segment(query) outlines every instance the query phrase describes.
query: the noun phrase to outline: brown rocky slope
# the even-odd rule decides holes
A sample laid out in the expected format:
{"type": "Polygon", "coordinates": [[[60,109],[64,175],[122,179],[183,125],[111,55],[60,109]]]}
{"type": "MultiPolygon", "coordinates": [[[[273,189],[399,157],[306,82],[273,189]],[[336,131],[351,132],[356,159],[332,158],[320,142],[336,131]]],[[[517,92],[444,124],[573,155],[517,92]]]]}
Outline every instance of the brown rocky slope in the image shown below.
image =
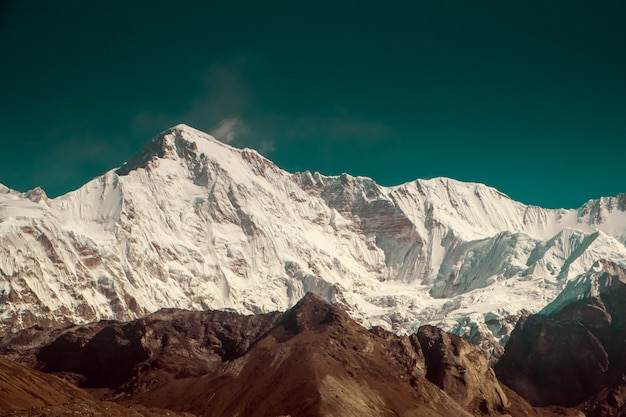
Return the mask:
{"type": "Polygon", "coordinates": [[[91,401],[90,396],[70,383],[50,375],[35,371],[24,366],[0,357],[0,412],[11,410],[62,404],[72,402],[91,401]]]}
{"type": "Polygon", "coordinates": [[[603,261],[598,263],[599,270],[588,282],[587,294],[581,293],[581,299],[567,303],[559,303],[559,299],[555,300],[557,307],[548,314],[535,314],[519,321],[507,344],[505,353],[495,367],[498,377],[534,405],[549,405],[576,406],[589,417],[622,417],[626,415],[626,270],[614,263],[603,261]]]}
{"type": "Polygon", "coordinates": [[[379,328],[368,330],[357,324],[341,309],[312,294],[307,294],[297,305],[282,315],[244,316],[226,312],[191,312],[172,310],[163,311],[129,323],[105,322],[88,326],[69,328],[47,336],[41,331],[25,331],[3,341],[0,346],[4,353],[44,370],[61,375],[125,405],[152,407],[192,413],[198,416],[434,416],[537,416],[578,415],[566,409],[536,409],[498,382],[483,356],[465,340],[430,326],[425,326],[412,336],[398,336],[379,328]]]}
{"type": "Polygon", "coordinates": [[[147,417],[171,416],[192,417],[190,414],[176,413],[166,410],[150,409],[143,406],[126,407],[115,403],[98,401],[88,394],[74,385],[57,377],[40,372],[0,357],[0,415],[8,417],[49,417],[74,416],[147,417]]]}

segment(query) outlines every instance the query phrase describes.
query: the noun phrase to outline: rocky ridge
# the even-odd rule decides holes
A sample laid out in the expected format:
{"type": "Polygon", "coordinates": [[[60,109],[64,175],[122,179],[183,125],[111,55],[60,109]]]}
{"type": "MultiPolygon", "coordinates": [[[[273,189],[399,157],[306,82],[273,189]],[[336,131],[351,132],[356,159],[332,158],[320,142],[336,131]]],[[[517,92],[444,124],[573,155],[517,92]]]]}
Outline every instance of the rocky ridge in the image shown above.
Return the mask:
{"type": "Polygon", "coordinates": [[[352,320],[345,311],[312,294],[308,294],[289,311],[262,316],[241,316],[234,313],[167,310],[128,323],[108,322],[53,331],[45,338],[42,333],[25,330],[2,340],[0,347],[2,351],[42,369],[70,379],[107,399],[126,406],[165,409],[202,416],[245,415],[340,416],[579,416],[576,411],[563,408],[533,408],[516,394],[500,384],[484,358],[468,341],[427,325],[411,336],[398,336],[379,327],[368,330],[352,320]]]}

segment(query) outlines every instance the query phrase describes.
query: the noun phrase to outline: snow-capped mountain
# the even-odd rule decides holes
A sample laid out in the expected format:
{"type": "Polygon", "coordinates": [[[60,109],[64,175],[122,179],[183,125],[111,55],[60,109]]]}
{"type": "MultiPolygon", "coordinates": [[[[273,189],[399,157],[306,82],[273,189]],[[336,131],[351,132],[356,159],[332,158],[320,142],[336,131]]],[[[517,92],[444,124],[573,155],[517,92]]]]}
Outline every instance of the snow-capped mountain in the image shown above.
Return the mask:
{"type": "Polygon", "coordinates": [[[131,161],[58,198],[48,199],[40,188],[22,194],[0,185],[0,304],[3,329],[19,328],[36,323],[86,322],[104,318],[131,319],[167,307],[194,309],[231,309],[248,314],[286,309],[309,291],[346,306],[353,317],[366,325],[381,325],[399,332],[414,332],[420,324],[431,323],[459,333],[490,330],[499,338],[507,335],[505,318],[522,310],[539,311],[559,294],[569,280],[587,272],[600,258],[626,264],[626,194],[590,201],[578,209],[548,209],[524,205],[485,185],[438,178],[383,188],[370,178],[285,172],[254,150],[233,148],[183,124],[159,134],[131,161]]]}

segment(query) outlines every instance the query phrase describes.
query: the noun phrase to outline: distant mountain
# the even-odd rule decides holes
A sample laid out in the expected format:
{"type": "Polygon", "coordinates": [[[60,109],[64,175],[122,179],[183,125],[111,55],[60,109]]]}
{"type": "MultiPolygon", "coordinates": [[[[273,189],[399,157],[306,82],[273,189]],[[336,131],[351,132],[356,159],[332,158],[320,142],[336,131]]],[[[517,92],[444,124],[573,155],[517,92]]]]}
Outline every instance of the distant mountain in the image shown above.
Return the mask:
{"type": "Polygon", "coordinates": [[[183,124],[159,134],[132,160],[65,195],[49,200],[40,188],[23,194],[0,186],[0,312],[3,330],[16,330],[34,325],[55,326],[106,319],[130,320],[167,307],[197,310],[222,309],[254,314],[287,309],[309,291],[345,307],[353,318],[366,326],[381,326],[399,333],[414,333],[421,324],[432,323],[481,343],[485,349],[498,355],[521,311],[537,312],[556,297],[570,280],[587,273],[600,258],[626,264],[626,194],[590,201],[578,209],[545,209],[516,202],[491,187],[444,178],[416,181],[392,187],[382,187],[369,178],[285,172],[254,150],[233,148],[183,124]]]}
{"type": "Polygon", "coordinates": [[[354,322],[342,309],[312,294],[308,294],[286,313],[245,316],[230,312],[216,311],[200,312],[165,310],[131,322],[103,322],[57,330],[40,330],[28,329],[4,337],[0,343],[0,351],[17,357],[37,368],[60,375],[99,392],[106,399],[134,407],[157,407],[206,417],[215,416],[337,416],[429,416],[433,417],[486,416],[581,416],[578,411],[561,407],[535,408],[499,382],[482,354],[466,340],[431,326],[423,326],[412,336],[398,336],[379,327],[368,330],[354,322]]]}

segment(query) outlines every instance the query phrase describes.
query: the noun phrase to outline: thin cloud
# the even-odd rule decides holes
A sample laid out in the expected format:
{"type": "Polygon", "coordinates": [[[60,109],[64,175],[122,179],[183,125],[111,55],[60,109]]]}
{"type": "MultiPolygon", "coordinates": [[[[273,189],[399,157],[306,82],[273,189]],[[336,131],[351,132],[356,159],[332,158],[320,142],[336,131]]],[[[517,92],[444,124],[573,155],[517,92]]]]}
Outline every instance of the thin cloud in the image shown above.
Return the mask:
{"type": "Polygon", "coordinates": [[[259,145],[257,151],[264,155],[266,155],[271,154],[274,150],[275,152],[275,145],[273,141],[266,140],[262,140],[259,145]]]}
{"type": "Polygon", "coordinates": [[[386,139],[392,134],[390,127],[376,121],[366,120],[349,116],[341,109],[335,109],[329,116],[301,115],[297,116],[287,113],[273,113],[270,106],[260,106],[262,98],[257,96],[245,78],[246,67],[252,61],[248,58],[240,57],[224,63],[213,65],[202,75],[198,96],[188,102],[188,107],[179,112],[170,114],[147,111],[135,115],[133,122],[135,136],[154,134],[158,131],[180,123],[185,123],[204,131],[211,132],[218,140],[235,145],[251,147],[266,155],[275,151],[277,144],[286,141],[331,140],[336,141],[350,141],[364,145],[386,139]]]}
{"type": "MultiPolygon", "coordinates": [[[[202,77],[201,92],[199,96],[189,102],[189,106],[180,113],[169,113],[146,111],[136,114],[133,120],[133,129],[136,134],[143,134],[154,133],[155,129],[164,129],[179,123],[185,123],[204,131],[218,130],[223,122],[230,120],[239,120],[231,131],[225,130],[227,134],[231,132],[233,136],[230,140],[225,138],[217,138],[231,143],[237,135],[244,133],[244,125],[240,117],[249,105],[252,99],[252,94],[250,88],[242,79],[240,67],[245,60],[241,58],[230,64],[217,64],[210,67],[202,77]]],[[[226,125],[222,128],[227,129],[226,125]]]]}
{"type": "Polygon", "coordinates": [[[221,120],[219,124],[215,128],[210,130],[211,134],[216,138],[223,142],[227,143],[231,143],[237,138],[249,132],[249,130],[240,117],[233,117],[221,120]]]}

